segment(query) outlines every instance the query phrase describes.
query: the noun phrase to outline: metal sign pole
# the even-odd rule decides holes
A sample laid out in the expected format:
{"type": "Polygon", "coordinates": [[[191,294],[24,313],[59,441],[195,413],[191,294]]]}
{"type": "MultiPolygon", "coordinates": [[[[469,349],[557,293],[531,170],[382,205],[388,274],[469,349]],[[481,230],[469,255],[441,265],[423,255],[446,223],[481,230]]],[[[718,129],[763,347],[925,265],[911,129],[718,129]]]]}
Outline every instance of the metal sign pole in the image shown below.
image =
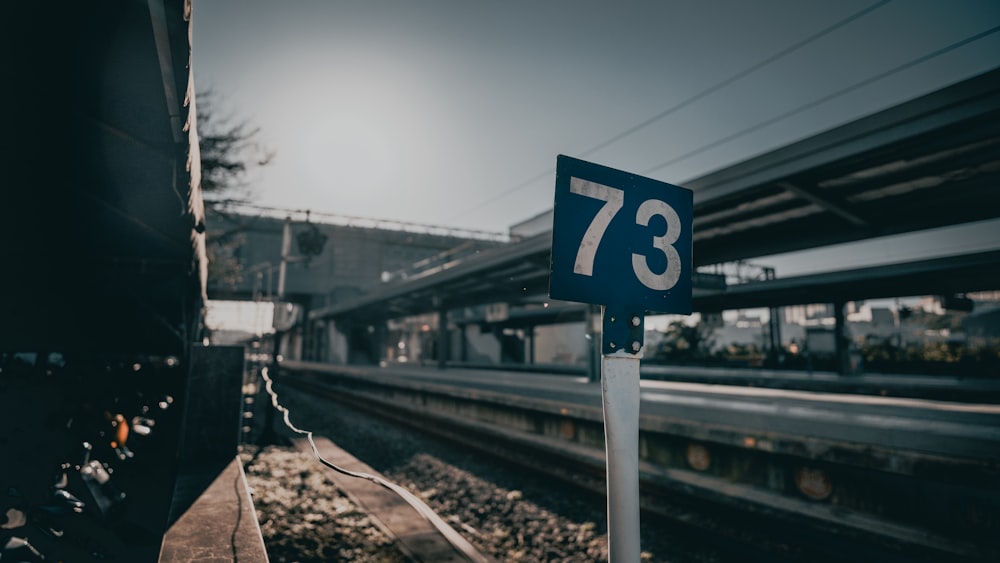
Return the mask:
{"type": "Polygon", "coordinates": [[[287,270],[287,264],[289,260],[291,252],[291,217],[286,217],[283,226],[283,231],[281,251],[281,258],[279,268],[278,291],[278,301],[284,300],[285,295],[285,290],[287,270]]]}
{"type": "Polygon", "coordinates": [[[620,309],[609,307],[602,311],[603,320],[601,375],[605,431],[607,478],[607,507],[609,550],[609,561],[613,563],[638,562],[640,558],[638,454],[639,408],[640,400],[639,385],[643,338],[643,314],[625,314],[620,309]]]}

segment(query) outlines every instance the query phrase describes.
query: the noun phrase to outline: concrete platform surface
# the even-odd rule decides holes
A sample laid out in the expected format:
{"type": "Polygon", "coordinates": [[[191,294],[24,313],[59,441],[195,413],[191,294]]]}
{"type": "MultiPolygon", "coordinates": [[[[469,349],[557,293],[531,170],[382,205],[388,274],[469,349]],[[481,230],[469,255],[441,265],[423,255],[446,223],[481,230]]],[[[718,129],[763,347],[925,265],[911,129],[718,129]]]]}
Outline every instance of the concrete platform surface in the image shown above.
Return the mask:
{"type": "Polygon", "coordinates": [[[179,473],[175,487],[175,501],[171,511],[171,523],[163,537],[158,563],[225,563],[236,561],[243,563],[268,563],[268,558],[240,458],[236,456],[225,466],[193,467],[179,473]]]}

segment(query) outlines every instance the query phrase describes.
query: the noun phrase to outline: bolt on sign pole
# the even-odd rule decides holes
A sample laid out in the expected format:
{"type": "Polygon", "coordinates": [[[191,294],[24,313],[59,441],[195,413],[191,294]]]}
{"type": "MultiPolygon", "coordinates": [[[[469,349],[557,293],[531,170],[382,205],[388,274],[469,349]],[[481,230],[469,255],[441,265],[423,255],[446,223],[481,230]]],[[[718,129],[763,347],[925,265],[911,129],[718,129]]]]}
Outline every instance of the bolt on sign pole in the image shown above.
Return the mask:
{"type": "Polygon", "coordinates": [[[648,312],[690,314],[691,306],[693,193],[685,188],[560,155],[557,164],[549,296],[555,299],[602,305],[601,377],[606,446],[609,559],[612,563],[634,563],[640,560],[638,450],[640,391],[640,361],[643,354],[644,313],[648,312]]]}

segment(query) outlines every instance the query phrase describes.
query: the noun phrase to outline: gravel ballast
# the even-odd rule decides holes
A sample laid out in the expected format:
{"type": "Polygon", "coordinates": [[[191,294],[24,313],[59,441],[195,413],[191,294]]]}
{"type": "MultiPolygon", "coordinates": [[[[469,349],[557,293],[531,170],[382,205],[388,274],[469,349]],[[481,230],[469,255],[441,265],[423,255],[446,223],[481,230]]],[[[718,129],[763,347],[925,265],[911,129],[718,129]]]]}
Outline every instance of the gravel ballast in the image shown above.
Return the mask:
{"type": "MultiPolygon", "coordinates": [[[[496,459],[386,422],[338,404],[285,387],[278,387],[279,401],[291,411],[290,420],[298,427],[328,438],[388,478],[412,491],[485,555],[507,562],[563,561],[568,562],[607,561],[605,498],[501,462],[496,459]]],[[[322,476],[325,469],[310,454],[299,452],[289,446],[268,446],[262,449],[246,444],[243,455],[258,517],[271,560],[279,563],[295,561],[406,561],[392,542],[351,500],[322,476]]],[[[644,520],[641,531],[644,561],[722,561],[712,548],[667,533],[661,525],[644,520]]]]}

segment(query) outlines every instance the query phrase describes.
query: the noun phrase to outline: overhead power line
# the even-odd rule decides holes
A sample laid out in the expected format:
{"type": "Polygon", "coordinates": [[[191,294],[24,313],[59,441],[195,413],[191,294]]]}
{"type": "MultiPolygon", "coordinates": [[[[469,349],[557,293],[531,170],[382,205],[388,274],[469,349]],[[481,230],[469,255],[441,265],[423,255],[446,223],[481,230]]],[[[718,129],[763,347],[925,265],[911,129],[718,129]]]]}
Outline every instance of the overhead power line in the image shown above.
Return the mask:
{"type": "Polygon", "coordinates": [[[852,22],[874,11],[891,2],[893,0],[883,0],[855,13],[812,35],[720,82],[669,108],[591,148],[581,154],[581,156],[588,156],[632,134],[721,89],[786,56],[852,22]]]}
{"type": "MultiPolygon", "coordinates": [[[[890,3],[893,0],[881,0],[787,47],[749,67],[646,119],[580,153],[581,157],[589,156],[629,136],[678,111],[790,54],[848,24],[890,3]]],[[[476,205],[449,219],[457,219],[533,184],[537,181],[555,173],[555,167],[549,169],[499,193],[495,196],[476,205]]]]}
{"type": "Polygon", "coordinates": [[[911,60],[905,63],[836,91],[827,95],[765,120],[747,128],[712,142],[656,165],[644,171],[644,175],[650,174],[667,166],[671,165],[753,132],[836,98],[927,61],[984,38],[1000,31],[1000,25],[992,28],[911,60]]]}

